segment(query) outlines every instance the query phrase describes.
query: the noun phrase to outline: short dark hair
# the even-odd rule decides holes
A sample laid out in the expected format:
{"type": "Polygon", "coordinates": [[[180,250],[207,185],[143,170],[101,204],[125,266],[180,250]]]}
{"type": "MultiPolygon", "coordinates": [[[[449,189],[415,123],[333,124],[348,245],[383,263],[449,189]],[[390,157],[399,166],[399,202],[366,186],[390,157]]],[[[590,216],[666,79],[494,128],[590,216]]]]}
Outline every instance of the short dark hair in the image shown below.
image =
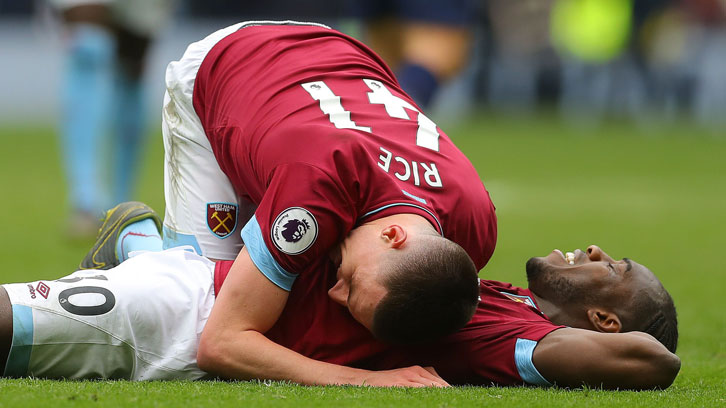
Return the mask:
{"type": "Polygon", "coordinates": [[[678,341],[677,315],[674,303],[672,297],[658,280],[658,285],[649,290],[645,290],[637,294],[629,308],[632,324],[624,324],[623,331],[641,331],[650,334],[665,346],[670,352],[675,353],[678,341]]]}
{"type": "Polygon", "coordinates": [[[372,329],[374,336],[383,341],[400,344],[425,342],[439,338],[452,333],[461,328],[471,319],[477,307],[479,296],[478,271],[466,251],[457,244],[440,236],[426,235],[417,237],[417,242],[405,251],[402,251],[383,265],[382,284],[388,291],[374,311],[372,329]]]}

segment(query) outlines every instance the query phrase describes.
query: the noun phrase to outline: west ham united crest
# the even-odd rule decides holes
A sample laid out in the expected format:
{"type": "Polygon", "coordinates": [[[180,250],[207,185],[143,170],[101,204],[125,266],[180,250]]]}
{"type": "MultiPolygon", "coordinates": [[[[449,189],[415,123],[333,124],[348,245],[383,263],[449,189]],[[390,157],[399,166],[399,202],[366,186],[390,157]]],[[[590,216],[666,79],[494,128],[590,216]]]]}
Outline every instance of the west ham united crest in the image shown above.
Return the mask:
{"type": "Polygon", "coordinates": [[[271,233],[271,237],[273,242],[278,249],[287,254],[294,255],[299,254],[307,250],[316,240],[318,233],[318,225],[316,220],[310,212],[303,208],[299,207],[291,207],[281,212],[272,224],[271,233]]]}
{"type": "Polygon", "coordinates": [[[237,223],[238,207],[236,204],[226,203],[207,203],[207,225],[211,232],[220,238],[225,238],[231,235],[235,230],[237,223]]]}

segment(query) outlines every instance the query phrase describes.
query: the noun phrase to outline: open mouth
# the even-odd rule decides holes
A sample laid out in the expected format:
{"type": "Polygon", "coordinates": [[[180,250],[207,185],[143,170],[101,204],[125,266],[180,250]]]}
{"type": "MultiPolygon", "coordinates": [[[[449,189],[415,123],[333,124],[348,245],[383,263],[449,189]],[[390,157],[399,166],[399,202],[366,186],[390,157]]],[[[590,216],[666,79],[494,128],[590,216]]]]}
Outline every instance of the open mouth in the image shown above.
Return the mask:
{"type": "Polygon", "coordinates": [[[569,252],[563,253],[561,250],[557,249],[553,250],[560,255],[561,255],[566,262],[570,265],[574,265],[576,256],[574,252],[569,252]]]}

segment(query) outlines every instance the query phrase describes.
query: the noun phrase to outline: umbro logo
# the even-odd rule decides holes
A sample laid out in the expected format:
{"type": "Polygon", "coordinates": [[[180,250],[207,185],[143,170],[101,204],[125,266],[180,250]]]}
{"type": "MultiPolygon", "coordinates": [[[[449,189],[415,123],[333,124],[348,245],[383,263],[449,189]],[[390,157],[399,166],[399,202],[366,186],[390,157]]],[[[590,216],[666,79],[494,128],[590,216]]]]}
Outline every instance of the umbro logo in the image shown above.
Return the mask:
{"type": "Polygon", "coordinates": [[[44,298],[47,299],[50,292],[50,287],[43,282],[39,282],[34,288],[31,284],[27,284],[27,285],[31,299],[36,299],[36,293],[40,295],[44,298]]]}
{"type": "Polygon", "coordinates": [[[46,299],[47,299],[50,291],[50,287],[46,284],[43,282],[39,282],[36,288],[37,293],[44,297],[46,299]]]}

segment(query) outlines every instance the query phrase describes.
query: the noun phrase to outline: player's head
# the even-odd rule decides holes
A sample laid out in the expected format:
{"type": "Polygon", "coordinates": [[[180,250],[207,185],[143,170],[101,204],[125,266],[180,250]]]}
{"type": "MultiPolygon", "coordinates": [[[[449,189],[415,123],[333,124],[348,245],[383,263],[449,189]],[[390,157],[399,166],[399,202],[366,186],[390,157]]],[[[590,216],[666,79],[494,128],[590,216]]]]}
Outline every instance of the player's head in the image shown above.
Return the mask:
{"type": "Polygon", "coordinates": [[[457,244],[440,236],[432,229],[407,228],[397,225],[384,226],[376,225],[364,227],[371,230],[354,231],[343,244],[341,265],[338,271],[338,282],[328,291],[331,298],[349,309],[354,318],[369,329],[380,340],[396,343],[406,343],[427,341],[452,333],[465,325],[471,318],[477,306],[479,293],[477,270],[466,252],[457,244]],[[379,239],[370,239],[370,233],[381,230],[379,239]]]}
{"type": "Polygon", "coordinates": [[[678,337],[676,311],[671,297],[657,278],[649,269],[627,258],[617,261],[593,244],[585,252],[576,249],[572,265],[558,249],[545,257],[533,258],[527,262],[527,275],[530,289],[534,294],[552,305],[553,310],[550,316],[555,323],[576,327],[607,332],[641,331],[651,334],[671,351],[675,352],[678,337]]]}

